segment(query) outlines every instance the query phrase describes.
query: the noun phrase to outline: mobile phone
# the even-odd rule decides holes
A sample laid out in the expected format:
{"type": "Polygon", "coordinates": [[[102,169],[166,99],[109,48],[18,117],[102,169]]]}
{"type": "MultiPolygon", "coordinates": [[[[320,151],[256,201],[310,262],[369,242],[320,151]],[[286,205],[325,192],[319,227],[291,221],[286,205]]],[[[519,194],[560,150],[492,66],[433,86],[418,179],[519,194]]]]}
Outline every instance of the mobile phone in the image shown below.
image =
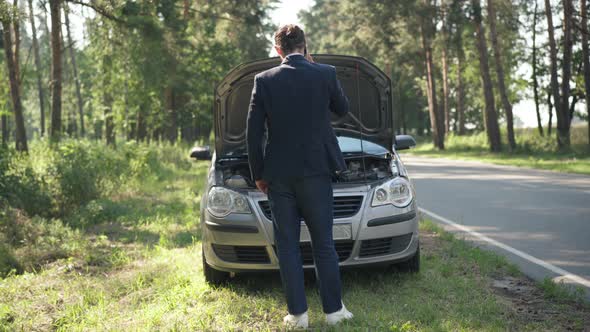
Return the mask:
{"type": "Polygon", "coordinates": [[[307,56],[307,49],[305,46],[304,51],[304,56],[307,56]]]}

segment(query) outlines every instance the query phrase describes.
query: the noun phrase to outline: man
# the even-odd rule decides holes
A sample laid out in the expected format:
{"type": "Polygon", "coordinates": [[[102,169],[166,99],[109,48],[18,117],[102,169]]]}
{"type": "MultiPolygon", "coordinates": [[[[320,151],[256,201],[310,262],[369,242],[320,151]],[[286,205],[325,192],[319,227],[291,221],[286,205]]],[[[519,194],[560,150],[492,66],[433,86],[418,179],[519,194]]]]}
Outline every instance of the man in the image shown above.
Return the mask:
{"type": "Polygon", "coordinates": [[[307,328],[308,319],[302,263],[299,247],[301,217],[305,221],[311,236],[314,260],[323,308],[328,324],[335,324],[343,320],[352,318],[352,314],[344,307],[341,297],[341,286],[338,257],[334,247],[332,228],[333,212],[332,174],[345,170],[346,166],[330,121],[330,111],[342,117],[348,112],[348,101],[336,77],[336,69],[331,66],[314,63],[307,54],[304,31],[295,25],[284,25],[275,34],[275,48],[282,60],[281,65],[256,75],[249,108],[247,128],[248,154],[251,173],[259,190],[268,194],[273,217],[274,237],[278,254],[281,277],[289,312],[283,321],[290,327],[307,328]],[[262,141],[266,131],[267,135],[266,146],[263,153],[262,141]]]}

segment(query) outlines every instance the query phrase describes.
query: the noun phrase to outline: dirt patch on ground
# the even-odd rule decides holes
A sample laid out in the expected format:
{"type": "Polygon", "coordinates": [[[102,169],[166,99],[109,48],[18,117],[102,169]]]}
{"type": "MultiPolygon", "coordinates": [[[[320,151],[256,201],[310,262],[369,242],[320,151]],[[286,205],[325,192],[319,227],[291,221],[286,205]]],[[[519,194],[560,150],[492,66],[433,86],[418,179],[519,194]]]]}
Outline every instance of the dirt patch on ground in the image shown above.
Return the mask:
{"type": "MultiPolygon", "coordinates": [[[[491,277],[483,275],[476,270],[478,276],[485,279],[491,292],[496,296],[498,300],[506,305],[507,310],[505,314],[521,322],[548,322],[557,331],[579,331],[590,332],[590,303],[581,300],[555,299],[548,297],[535,281],[525,276],[512,276],[507,273],[499,273],[491,277]]],[[[442,247],[442,240],[437,233],[422,230],[420,234],[420,243],[423,254],[431,255],[444,254],[442,247]]],[[[519,330],[518,326],[514,326],[514,330],[519,330]]],[[[476,265],[470,267],[477,269],[476,265]]]]}
{"type": "Polygon", "coordinates": [[[590,331],[590,304],[569,300],[550,300],[534,281],[524,276],[520,277],[506,276],[499,276],[491,280],[490,285],[492,290],[503,302],[507,303],[512,312],[510,313],[523,321],[548,321],[553,322],[557,330],[572,331],[590,331]]]}

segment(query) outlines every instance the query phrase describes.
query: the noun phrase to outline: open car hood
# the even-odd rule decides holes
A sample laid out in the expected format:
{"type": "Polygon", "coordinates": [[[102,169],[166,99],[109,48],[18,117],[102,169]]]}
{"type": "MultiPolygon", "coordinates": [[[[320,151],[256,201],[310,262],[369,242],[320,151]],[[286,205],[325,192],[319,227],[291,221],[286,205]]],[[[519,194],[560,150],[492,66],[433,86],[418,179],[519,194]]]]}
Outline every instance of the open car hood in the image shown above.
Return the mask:
{"type": "MultiPolygon", "coordinates": [[[[332,124],[337,135],[356,137],[373,142],[390,149],[394,141],[394,133],[391,90],[391,81],[380,69],[362,57],[335,55],[313,55],[315,62],[328,64],[336,67],[338,77],[350,104],[350,111],[345,117],[339,118],[332,116],[332,124]]],[[[255,75],[280,64],[280,59],[275,57],[242,64],[230,71],[215,89],[214,113],[216,141],[215,148],[218,156],[231,156],[242,155],[246,153],[246,130],[248,109],[255,75]]]]}

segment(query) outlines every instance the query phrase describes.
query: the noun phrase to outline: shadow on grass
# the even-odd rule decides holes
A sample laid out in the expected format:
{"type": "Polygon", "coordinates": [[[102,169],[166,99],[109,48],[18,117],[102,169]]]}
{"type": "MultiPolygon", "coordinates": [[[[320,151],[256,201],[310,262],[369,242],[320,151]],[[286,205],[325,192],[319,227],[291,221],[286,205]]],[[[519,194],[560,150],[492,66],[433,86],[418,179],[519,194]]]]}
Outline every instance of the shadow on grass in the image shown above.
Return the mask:
{"type": "MultiPolygon", "coordinates": [[[[354,268],[347,268],[341,269],[341,278],[344,294],[346,291],[347,287],[354,287],[355,291],[370,292],[374,290],[376,285],[380,285],[384,282],[393,282],[402,287],[404,282],[414,278],[419,278],[419,274],[406,272],[396,266],[370,266],[372,267],[354,268]]],[[[268,292],[269,294],[278,289],[282,289],[282,284],[279,271],[257,272],[247,272],[239,273],[228,282],[220,287],[225,288],[229,288],[239,295],[257,296],[262,292],[268,292]]],[[[319,291],[314,269],[306,269],[304,272],[304,278],[306,291],[316,292],[319,291]]]]}
{"type": "Polygon", "coordinates": [[[192,207],[180,198],[172,198],[165,201],[160,201],[156,198],[144,196],[126,198],[118,201],[103,201],[96,203],[99,207],[83,213],[81,219],[90,226],[85,227],[85,231],[88,235],[105,236],[111,241],[118,242],[122,244],[139,244],[150,247],[160,245],[169,248],[186,247],[201,239],[200,229],[196,223],[198,216],[194,215],[194,221],[187,220],[187,216],[191,216],[192,207]]]}

